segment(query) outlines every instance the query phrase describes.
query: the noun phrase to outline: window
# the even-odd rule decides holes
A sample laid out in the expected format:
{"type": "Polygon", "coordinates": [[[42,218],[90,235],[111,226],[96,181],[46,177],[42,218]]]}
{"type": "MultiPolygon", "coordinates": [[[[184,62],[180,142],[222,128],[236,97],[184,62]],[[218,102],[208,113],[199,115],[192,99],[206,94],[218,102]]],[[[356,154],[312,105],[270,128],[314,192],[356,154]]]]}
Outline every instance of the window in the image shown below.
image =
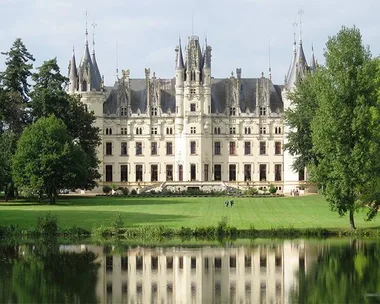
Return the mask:
{"type": "Polygon", "coordinates": [[[231,155],[235,155],[236,153],[236,143],[234,142],[230,142],[229,145],[229,154],[231,155]]]}
{"type": "Polygon", "coordinates": [[[221,142],[214,142],[214,154],[217,155],[221,155],[221,142]]]}
{"type": "Polygon", "coordinates": [[[244,154],[246,155],[250,155],[251,153],[251,142],[245,142],[244,145],[244,154]]]}
{"type": "Polygon", "coordinates": [[[191,141],[190,144],[190,154],[194,155],[195,153],[196,155],[196,143],[195,141],[191,141]]]}
{"type": "Polygon", "coordinates": [[[234,127],[230,127],[230,134],[236,134],[236,128],[234,127]]]}
{"type": "Polygon", "coordinates": [[[173,128],[171,127],[167,127],[166,130],[166,134],[170,135],[173,134],[173,128]]]}
{"type": "Polygon", "coordinates": [[[112,144],[111,142],[107,142],[106,145],[106,155],[112,155],[112,144]]]}
{"type": "Polygon", "coordinates": [[[191,135],[192,134],[196,134],[196,127],[191,127],[190,130],[191,135]]]}
{"type": "Polygon", "coordinates": [[[121,107],[120,110],[120,116],[127,116],[127,108],[125,107],[121,107]]]}
{"type": "Polygon", "coordinates": [[[152,126],[151,131],[152,136],[154,134],[158,134],[158,128],[157,127],[153,127],[152,126]]]}
{"type": "Polygon", "coordinates": [[[127,182],[128,180],[128,174],[127,165],[121,165],[120,168],[120,178],[121,182],[127,182]]]}
{"type": "Polygon", "coordinates": [[[142,155],[142,142],[136,142],[136,155],[142,155]]]}
{"type": "Polygon", "coordinates": [[[105,168],[106,166],[105,170],[106,168],[106,182],[112,182],[113,178],[113,170],[112,165],[106,165],[105,168]]]}
{"type": "Polygon", "coordinates": [[[275,142],[275,155],[279,155],[282,154],[281,147],[281,142],[275,142]]]}
{"type": "Polygon", "coordinates": [[[178,179],[179,181],[183,181],[183,165],[179,164],[178,167],[178,179]]]}
{"type": "Polygon", "coordinates": [[[173,165],[166,165],[166,181],[172,181],[173,179],[173,165]]]}
{"type": "Polygon", "coordinates": [[[251,134],[251,127],[245,127],[245,132],[246,136],[247,134],[251,134]]]}
{"type": "Polygon", "coordinates": [[[106,128],[105,130],[105,134],[108,135],[112,135],[112,128],[106,128]]]}
{"type": "Polygon", "coordinates": [[[282,165],[280,164],[275,164],[275,181],[281,181],[282,179],[282,165]]]}
{"type": "Polygon", "coordinates": [[[157,181],[158,179],[158,165],[154,164],[155,165],[151,165],[151,181],[157,181]]]}
{"type": "Polygon", "coordinates": [[[266,127],[260,127],[260,134],[266,134],[266,127]]]}
{"type": "Polygon", "coordinates": [[[221,165],[219,164],[215,164],[214,167],[214,179],[215,181],[219,181],[223,180],[221,178],[221,165]]]}
{"type": "Polygon", "coordinates": [[[230,164],[229,167],[229,181],[236,181],[236,165],[234,164],[230,164]]]}
{"type": "Polygon", "coordinates": [[[219,127],[215,127],[214,130],[214,134],[221,134],[221,128],[219,127]]]}
{"type": "Polygon", "coordinates": [[[259,154],[261,155],[265,155],[266,153],[266,142],[261,141],[260,144],[260,149],[259,154]]]}
{"type": "Polygon", "coordinates": [[[136,133],[137,135],[141,135],[142,133],[142,129],[143,128],[140,127],[136,128],[136,133]]]}
{"type": "Polygon", "coordinates": [[[127,142],[121,142],[121,156],[127,156],[127,142]]]}
{"type": "Polygon", "coordinates": [[[171,142],[167,142],[166,145],[166,154],[168,155],[172,155],[173,153],[173,143],[171,142]]]}
{"type": "Polygon", "coordinates": [[[204,181],[208,181],[208,176],[209,166],[208,164],[204,164],[204,181]]]}
{"type": "Polygon", "coordinates": [[[244,181],[251,181],[251,173],[252,169],[250,168],[252,168],[251,164],[245,164],[244,167],[244,181]]]}
{"type": "Polygon", "coordinates": [[[275,127],[275,134],[281,134],[282,132],[282,131],[281,127],[275,127]]]}
{"type": "Polygon", "coordinates": [[[230,107],[230,116],[235,116],[236,114],[236,108],[234,107],[230,107]]]}
{"type": "Polygon", "coordinates": [[[190,110],[191,112],[195,112],[196,110],[196,104],[195,103],[191,103],[190,106],[190,110]]]}
{"type": "Polygon", "coordinates": [[[157,142],[151,142],[151,155],[157,155],[157,142]]]}
{"type": "Polygon", "coordinates": [[[267,168],[266,164],[260,164],[259,169],[259,177],[260,181],[266,181],[267,179],[267,168]]]}
{"type": "Polygon", "coordinates": [[[121,127],[121,135],[126,135],[127,133],[127,128],[125,127],[121,127]]]}
{"type": "Polygon", "coordinates": [[[151,116],[157,116],[158,110],[157,112],[157,107],[152,107],[151,110],[151,116]]]}
{"type": "Polygon", "coordinates": [[[304,181],[305,179],[305,169],[301,169],[303,170],[300,170],[298,174],[299,176],[299,181],[304,181]]]}
{"type": "Polygon", "coordinates": [[[266,114],[266,107],[260,107],[259,114],[261,116],[265,116],[266,114]]]}
{"type": "MultiPolygon", "coordinates": [[[[196,89],[191,89],[190,92],[192,94],[196,94],[196,89]]],[[[193,78],[195,78],[194,76],[193,78]]]]}
{"type": "Polygon", "coordinates": [[[143,165],[136,165],[135,167],[135,171],[136,175],[135,174],[136,181],[143,181],[143,165]]]}

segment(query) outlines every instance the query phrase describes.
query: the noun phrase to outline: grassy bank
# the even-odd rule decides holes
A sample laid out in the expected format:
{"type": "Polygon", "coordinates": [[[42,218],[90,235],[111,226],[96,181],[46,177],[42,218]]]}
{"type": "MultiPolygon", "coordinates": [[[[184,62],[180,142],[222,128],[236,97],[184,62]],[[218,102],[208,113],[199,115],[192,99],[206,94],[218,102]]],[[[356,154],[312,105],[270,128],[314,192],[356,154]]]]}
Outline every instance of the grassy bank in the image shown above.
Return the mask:
{"type": "MultiPolygon", "coordinates": [[[[56,205],[52,206],[39,204],[31,202],[20,202],[0,203],[0,226],[16,225],[21,228],[33,227],[40,215],[49,211],[57,216],[60,227],[67,227],[77,226],[91,231],[95,227],[103,226],[107,227],[111,225],[113,217],[117,213],[121,214],[124,222],[124,229],[144,225],[159,225],[171,228],[189,227],[190,228],[216,226],[222,217],[228,217],[228,224],[240,230],[252,229],[259,230],[268,230],[281,227],[299,229],[322,228],[331,230],[338,229],[347,230],[349,226],[348,217],[341,217],[336,213],[330,211],[328,205],[322,196],[316,195],[302,197],[246,198],[234,198],[235,204],[233,208],[224,206],[225,197],[160,197],[156,198],[92,197],[64,197],[59,199],[56,205]]],[[[378,220],[370,222],[365,222],[365,211],[355,214],[357,227],[371,229],[380,227],[378,220]]]]}

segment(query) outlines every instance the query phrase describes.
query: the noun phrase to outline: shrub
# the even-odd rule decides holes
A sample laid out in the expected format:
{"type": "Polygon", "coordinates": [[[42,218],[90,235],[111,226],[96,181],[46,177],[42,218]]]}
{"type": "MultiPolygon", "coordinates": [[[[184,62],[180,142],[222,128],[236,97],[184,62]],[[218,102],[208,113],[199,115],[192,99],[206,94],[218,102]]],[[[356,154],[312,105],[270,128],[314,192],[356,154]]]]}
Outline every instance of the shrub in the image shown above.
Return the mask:
{"type": "Polygon", "coordinates": [[[111,192],[112,188],[110,186],[106,185],[104,185],[103,188],[103,193],[108,194],[111,192]]]}
{"type": "Polygon", "coordinates": [[[123,195],[127,196],[129,193],[129,189],[126,187],[119,187],[119,189],[122,193],[123,195]]]}
{"type": "Polygon", "coordinates": [[[112,220],[111,225],[111,227],[117,231],[118,231],[122,228],[123,228],[124,225],[124,221],[120,213],[116,213],[112,220]]]}
{"type": "Polygon", "coordinates": [[[137,195],[137,191],[134,189],[132,189],[130,193],[130,195],[134,196],[137,195]]]}
{"type": "Polygon", "coordinates": [[[258,194],[258,189],[253,187],[248,188],[245,192],[245,194],[249,196],[253,196],[258,194]]]}
{"type": "Polygon", "coordinates": [[[277,191],[276,187],[272,185],[270,185],[269,190],[270,195],[271,194],[275,194],[277,191]]]}
{"type": "Polygon", "coordinates": [[[40,234],[47,235],[56,235],[58,232],[58,225],[57,216],[53,215],[50,211],[45,214],[39,217],[38,216],[37,225],[37,230],[40,234]]]}

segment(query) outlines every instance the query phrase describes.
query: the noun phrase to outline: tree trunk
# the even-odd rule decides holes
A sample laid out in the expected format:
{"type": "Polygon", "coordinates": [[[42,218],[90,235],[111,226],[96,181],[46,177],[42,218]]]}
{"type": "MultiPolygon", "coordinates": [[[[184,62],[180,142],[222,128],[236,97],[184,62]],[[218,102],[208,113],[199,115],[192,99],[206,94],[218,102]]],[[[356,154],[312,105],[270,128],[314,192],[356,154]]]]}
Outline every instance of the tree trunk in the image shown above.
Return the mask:
{"type": "Polygon", "coordinates": [[[350,224],[351,229],[356,229],[354,221],[354,210],[350,210],[349,212],[349,216],[350,224]]]}

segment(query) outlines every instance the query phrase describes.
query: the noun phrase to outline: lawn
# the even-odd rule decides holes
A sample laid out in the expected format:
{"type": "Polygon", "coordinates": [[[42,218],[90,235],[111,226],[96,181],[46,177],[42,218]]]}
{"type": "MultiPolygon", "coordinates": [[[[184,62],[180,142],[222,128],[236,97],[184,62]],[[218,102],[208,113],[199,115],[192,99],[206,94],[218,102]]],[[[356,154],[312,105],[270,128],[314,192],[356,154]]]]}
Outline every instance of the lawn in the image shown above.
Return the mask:
{"type": "MultiPolygon", "coordinates": [[[[77,226],[88,229],[102,225],[109,225],[116,213],[121,213],[126,227],[149,224],[170,226],[178,228],[182,226],[191,227],[215,226],[223,216],[227,216],[231,225],[241,229],[250,228],[252,224],[256,229],[264,229],[284,227],[303,228],[335,228],[344,229],[349,228],[348,215],[340,218],[337,213],[331,212],[328,205],[321,195],[311,195],[302,197],[250,198],[235,198],[235,207],[225,207],[224,202],[227,198],[217,197],[188,197],[140,198],[82,197],[64,197],[58,200],[58,204],[53,206],[22,202],[0,203],[0,225],[16,224],[21,227],[35,227],[38,216],[48,211],[57,215],[60,226],[66,227],[77,226]]],[[[364,221],[365,213],[361,212],[355,214],[357,228],[380,228],[379,220],[368,222],[364,221]]]]}

